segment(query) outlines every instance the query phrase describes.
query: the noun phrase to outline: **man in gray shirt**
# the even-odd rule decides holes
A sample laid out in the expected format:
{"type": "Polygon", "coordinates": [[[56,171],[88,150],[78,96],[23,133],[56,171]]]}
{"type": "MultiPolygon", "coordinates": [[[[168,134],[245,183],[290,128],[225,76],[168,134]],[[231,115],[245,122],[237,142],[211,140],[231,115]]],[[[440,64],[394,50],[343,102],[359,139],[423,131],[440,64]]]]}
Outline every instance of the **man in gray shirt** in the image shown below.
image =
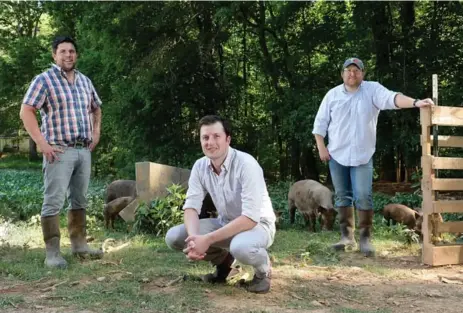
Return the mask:
{"type": "Polygon", "coordinates": [[[165,239],[168,246],[173,249],[182,250],[190,260],[202,260],[209,261],[216,266],[216,272],[202,276],[204,281],[212,283],[225,283],[235,257],[241,263],[253,266],[255,274],[253,279],[247,287],[248,292],[263,293],[270,291],[271,279],[271,265],[267,249],[272,245],[275,234],[275,216],[264,178],[262,169],[254,157],[230,147],[231,131],[229,123],[220,117],[213,115],[209,115],[202,118],[199,122],[200,139],[203,152],[205,156],[195,162],[192,169],[184,208],[184,224],[173,227],[168,232],[165,239]],[[200,210],[206,193],[210,194],[218,213],[218,218],[199,219],[200,210]]]}
{"type": "Polygon", "coordinates": [[[337,250],[342,250],[346,247],[356,245],[354,237],[354,210],[353,203],[358,211],[360,239],[360,251],[367,256],[373,256],[375,251],[370,241],[373,217],[372,186],[373,176],[373,155],[375,151],[376,137],[376,126],[380,110],[407,108],[419,108],[434,105],[431,99],[417,100],[387,89],[377,82],[364,81],[364,64],[359,58],[349,58],[344,62],[341,74],[344,83],[332,89],[325,96],[321,104],[315,119],[313,131],[321,161],[328,161],[336,198],[335,205],[339,210],[341,235],[341,240],[333,246],[337,250]],[[328,135],[329,146],[325,146],[324,139],[328,135]]]}

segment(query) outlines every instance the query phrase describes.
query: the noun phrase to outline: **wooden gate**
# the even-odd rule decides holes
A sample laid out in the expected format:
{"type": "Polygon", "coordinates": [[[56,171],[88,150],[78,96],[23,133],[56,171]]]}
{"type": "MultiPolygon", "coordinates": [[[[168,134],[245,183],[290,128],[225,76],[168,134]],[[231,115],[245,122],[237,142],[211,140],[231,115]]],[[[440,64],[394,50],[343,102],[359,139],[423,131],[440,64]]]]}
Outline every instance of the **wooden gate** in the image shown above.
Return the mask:
{"type": "Polygon", "coordinates": [[[441,233],[458,233],[463,232],[463,221],[443,222],[440,213],[463,213],[463,200],[450,200],[440,199],[439,192],[463,191],[463,178],[439,178],[438,170],[463,170],[463,158],[445,157],[439,157],[439,147],[463,148],[463,136],[438,136],[438,126],[463,126],[463,108],[455,107],[437,106],[438,95],[437,82],[437,75],[433,75],[433,100],[436,106],[432,108],[420,108],[420,120],[422,131],[421,137],[422,155],[421,163],[423,176],[421,187],[423,196],[422,200],[423,222],[422,226],[423,240],[422,259],[424,264],[435,265],[463,264],[463,245],[455,244],[439,244],[438,239],[441,233]]]}

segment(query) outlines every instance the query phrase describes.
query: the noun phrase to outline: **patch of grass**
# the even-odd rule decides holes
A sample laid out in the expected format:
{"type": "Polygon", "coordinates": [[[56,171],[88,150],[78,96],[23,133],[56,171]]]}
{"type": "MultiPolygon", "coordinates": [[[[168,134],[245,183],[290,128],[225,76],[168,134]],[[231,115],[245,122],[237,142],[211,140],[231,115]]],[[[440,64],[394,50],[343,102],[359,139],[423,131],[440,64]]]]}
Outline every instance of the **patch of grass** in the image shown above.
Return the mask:
{"type": "Polygon", "coordinates": [[[17,170],[31,169],[40,170],[42,167],[42,157],[38,160],[34,161],[29,160],[27,155],[25,154],[4,154],[0,159],[0,169],[19,169],[17,170]]]}
{"type": "Polygon", "coordinates": [[[24,302],[24,299],[22,295],[4,295],[0,294],[0,309],[10,308],[14,308],[19,304],[24,302]]]}
{"type": "Polygon", "coordinates": [[[335,311],[335,313],[392,313],[393,311],[389,309],[381,309],[363,310],[348,308],[336,308],[335,311]]]}

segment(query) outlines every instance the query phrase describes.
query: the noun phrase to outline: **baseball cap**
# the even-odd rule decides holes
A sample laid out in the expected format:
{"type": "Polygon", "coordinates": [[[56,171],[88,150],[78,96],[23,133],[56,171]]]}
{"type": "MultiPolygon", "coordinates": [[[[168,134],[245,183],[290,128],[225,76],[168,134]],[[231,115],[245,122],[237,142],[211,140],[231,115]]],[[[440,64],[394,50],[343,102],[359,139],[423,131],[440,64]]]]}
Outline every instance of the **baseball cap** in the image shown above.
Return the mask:
{"type": "Polygon", "coordinates": [[[352,64],[357,66],[357,67],[363,71],[364,69],[364,65],[362,61],[360,59],[353,57],[354,58],[349,58],[345,61],[343,65],[343,69],[344,69],[352,64]]]}

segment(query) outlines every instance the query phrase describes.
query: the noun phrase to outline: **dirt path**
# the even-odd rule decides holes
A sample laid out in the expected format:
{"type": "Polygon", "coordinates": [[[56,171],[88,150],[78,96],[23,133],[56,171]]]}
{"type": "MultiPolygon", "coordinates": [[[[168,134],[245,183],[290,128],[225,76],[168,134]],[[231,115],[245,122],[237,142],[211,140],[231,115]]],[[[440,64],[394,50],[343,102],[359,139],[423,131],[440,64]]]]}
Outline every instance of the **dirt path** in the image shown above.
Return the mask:
{"type": "MultiPolygon", "coordinates": [[[[408,313],[412,312],[435,313],[443,310],[447,313],[462,313],[461,302],[463,294],[463,266],[451,266],[432,268],[420,265],[418,257],[384,258],[366,259],[356,254],[351,254],[344,257],[339,266],[308,266],[295,268],[292,264],[274,267],[271,293],[261,295],[250,294],[238,288],[218,288],[201,284],[198,288],[202,288],[208,301],[208,307],[196,312],[226,312],[234,313],[257,312],[310,312],[314,313],[363,312],[387,312],[408,313]]],[[[8,308],[9,313],[30,313],[35,312],[54,313],[58,312],[89,313],[94,311],[74,310],[70,307],[53,307],[53,298],[49,299],[50,305],[44,304],[44,293],[39,291],[53,282],[47,281],[31,283],[20,283],[8,286],[0,282],[0,295],[23,295],[25,302],[8,308]]],[[[152,293],[181,293],[182,282],[161,290],[155,287],[156,281],[142,287],[141,292],[152,293]]]]}

